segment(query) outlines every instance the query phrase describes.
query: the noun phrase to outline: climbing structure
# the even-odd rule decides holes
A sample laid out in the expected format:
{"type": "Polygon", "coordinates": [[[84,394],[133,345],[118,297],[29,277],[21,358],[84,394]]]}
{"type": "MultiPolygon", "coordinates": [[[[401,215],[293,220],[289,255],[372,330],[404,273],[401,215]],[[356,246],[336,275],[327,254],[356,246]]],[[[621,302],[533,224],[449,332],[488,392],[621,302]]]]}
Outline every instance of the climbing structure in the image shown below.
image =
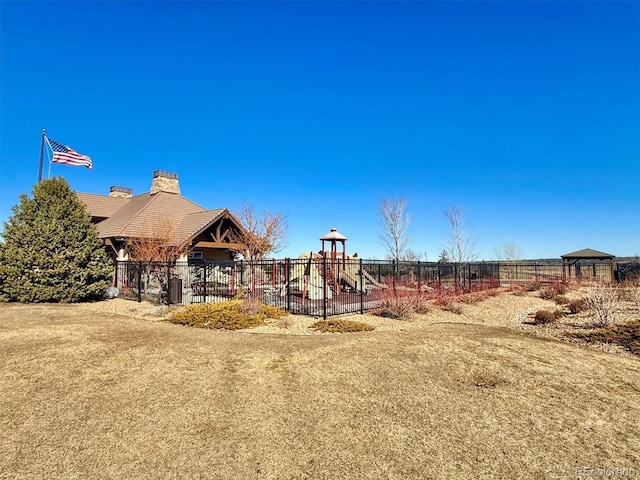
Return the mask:
{"type": "Polygon", "coordinates": [[[330,232],[324,235],[320,238],[321,242],[321,254],[326,256],[326,279],[327,283],[333,292],[337,294],[340,293],[340,282],[339,284],[340,273],[346,269],[346,245],[347,237],[339,233],[336,228],[331,228],[330,232]],[[341,256],[338,255],[338,242],[342,247],[342,251],[341,256]],[[329,242],[330,249],[325,251],[325,242],[329,242]]]}
{"type": "Polygon", "coordinates": [[[329,232],[321,237],[321,249],[318,253],[310,252],[303,253],[298,259],[306,261],[296,263],[292,269],[289,284],[300,291],[303,299],[318,300],[325,298],[330,299],[335,295],[339,295],[343,289],[362,292],[367,292],[372,289],[387,288],[361,267],[357,254],[349,257],[346,252],[346,244],[347,238],[333,227],[329,232]]]}

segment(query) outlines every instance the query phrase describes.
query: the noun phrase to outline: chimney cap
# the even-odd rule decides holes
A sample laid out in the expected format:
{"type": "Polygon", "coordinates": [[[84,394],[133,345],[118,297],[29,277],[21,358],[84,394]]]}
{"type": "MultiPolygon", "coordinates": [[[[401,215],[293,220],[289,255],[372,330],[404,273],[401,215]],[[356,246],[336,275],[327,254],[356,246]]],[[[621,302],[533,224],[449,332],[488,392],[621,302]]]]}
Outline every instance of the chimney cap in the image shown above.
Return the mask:
{"type": "Polygon", "coordinates": [[[154,178],[161,177],[173,179],[178,179],[178,174],[171,172],[161,170],[157,170],[153,172],[153,176],[154,178]]]}
{"type": "Polygon", "coordinates": [[[109,197],[125,198],[132,197],[132,189],[127,187],[115,186],[111,186],[110,188],[109,197]]]}
{"type": "Polygon", "coordinates": [[[119,192],[131,194],[132,192],[132,188],[127,187],[115,186],[111,186],[110,188],[110,192],[119,192]]]}

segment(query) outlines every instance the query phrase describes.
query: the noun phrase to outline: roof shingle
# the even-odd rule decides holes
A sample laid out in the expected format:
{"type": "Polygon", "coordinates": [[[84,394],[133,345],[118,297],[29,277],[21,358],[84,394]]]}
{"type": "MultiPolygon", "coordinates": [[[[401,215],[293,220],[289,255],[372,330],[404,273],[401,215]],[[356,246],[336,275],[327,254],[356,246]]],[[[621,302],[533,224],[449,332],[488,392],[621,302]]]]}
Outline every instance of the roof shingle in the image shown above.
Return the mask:
{"type": "Polygon", "coordinates": [[[128,198],[120,198],[94,194],[78,193],[78,197],[87,205],[88,210],[93,217],[107,218],[97,224],[98,233],[100,238],[120,237],[125,238],[148,236],[159,219],[166,218],[175,221],[177,238],[183,240],[194,236],[213,223],[226,209],[207,210],[193,202],[179,195],[162,191],[152,195],[148,193],[142,194],[128,198]]]}

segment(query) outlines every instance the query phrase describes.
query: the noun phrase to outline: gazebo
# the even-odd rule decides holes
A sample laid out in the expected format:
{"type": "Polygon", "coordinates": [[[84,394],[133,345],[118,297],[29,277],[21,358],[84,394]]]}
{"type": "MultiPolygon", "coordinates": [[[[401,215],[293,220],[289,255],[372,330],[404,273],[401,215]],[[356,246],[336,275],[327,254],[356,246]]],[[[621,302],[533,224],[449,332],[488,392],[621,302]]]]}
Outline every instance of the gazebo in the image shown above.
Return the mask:
{"type": "Polygon", "coordinates": [[[572,266],[573,268],[573,274],[576,278],[580,279],[582,275],[581,266],[581,262],[591,261],[592,273],[594,279],[598,278],[596,266],[596,261],[607,263],[609,267],[608,272],[609,276],[608,280],[612,281],[614,277],[614,261],[615,256],[611,254],[587,248],[578,251],[565,254],[561,256],[563,263],[563,279],[565,279],[572,276],[572,266]]]}

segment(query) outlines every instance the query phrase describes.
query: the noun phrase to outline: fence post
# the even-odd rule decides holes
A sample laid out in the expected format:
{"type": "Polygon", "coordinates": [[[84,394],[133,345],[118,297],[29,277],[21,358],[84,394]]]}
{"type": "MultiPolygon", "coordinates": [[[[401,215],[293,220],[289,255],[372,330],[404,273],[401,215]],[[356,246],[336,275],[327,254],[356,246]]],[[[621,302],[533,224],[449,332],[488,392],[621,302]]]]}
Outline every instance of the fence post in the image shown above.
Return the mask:
{"type": "Polygon", "coordinates": [[[204,263],[203,282],[202,282],[204,290],[203,291],[203,303],[207,303],[207,282],[208,274],[207,269],[208,263],[205,259],[204,263]]]}
{"type": "MultiPolygon", "coordinates": [[[[171,271],[170,262],[167,262],[167,287],[166,304],[169,305],[171,304],[171,271]]],[[[160,300],[162,300],[162,291],[160,295],[160,300]]]]}
{"type": "Polygon", "coordinates": [[[118,269],[119,263],[117,259],[116,258],[115,262],[114,281],[113,286],[117,288],[118,284],[118,269]]]}
{"type": "Polygon", "coordinates": [[[360,314],[364,314],[364,284],[363,273],[362,258],[360,258],[359,261],[359,272],[360,294],[360,314]]]}
{"type": "Polygon", "coordinates": [[[137,280],[138,294],[138,302],[141,302],[142,298],[141,297],[141,292],[142,272],[142,261],[139,261],[138,270],[137,280]]]}
{"type": "Polygon", "coordinates": [[[275,290],[276,286],[276,262],[275,258],[273,259],[272,260],[272,289],[275,290]]]}
{"type": "Polygon", "coordinates": [[[236,262],[233,262],[233,267],[231,267],[231,294],[234,295],[236,294],[236,272],[238,271],[238,267],[236,267],[236,262]]]}
{"type": "Polygon", "coordinates": [[[326,273],[327,275],[326,266],[326,255],[322,255],[322,263],[323,275],[322,273],[323,281],[323,319],[325,319],[326,321],[327,315],[327,286],[326,273]]]}
{"type": "Polygon", "coordinates": [[[418,259],[417,263],[417,267],[418,283],[418,290],[421,290],[421,263],[418,259]]]}
{"type": "Polygon", "coordinates": [[[286,301],[286,308],[288,312],[291,312],[290,289],[290,262],[289,258],[285,258],[285,267],[286,301]]]}
{"type": "Polygon", "coordinates": [[[457,293],[459,289],[459,274],[458,263],[454,263],[454,287],[457,293]]]}
{"type": "Polygon", "coordinates": [[[395,294],[396,286],[396,261],[394,260],[392,260],[392,286],[394,294],[395,294]]]}

